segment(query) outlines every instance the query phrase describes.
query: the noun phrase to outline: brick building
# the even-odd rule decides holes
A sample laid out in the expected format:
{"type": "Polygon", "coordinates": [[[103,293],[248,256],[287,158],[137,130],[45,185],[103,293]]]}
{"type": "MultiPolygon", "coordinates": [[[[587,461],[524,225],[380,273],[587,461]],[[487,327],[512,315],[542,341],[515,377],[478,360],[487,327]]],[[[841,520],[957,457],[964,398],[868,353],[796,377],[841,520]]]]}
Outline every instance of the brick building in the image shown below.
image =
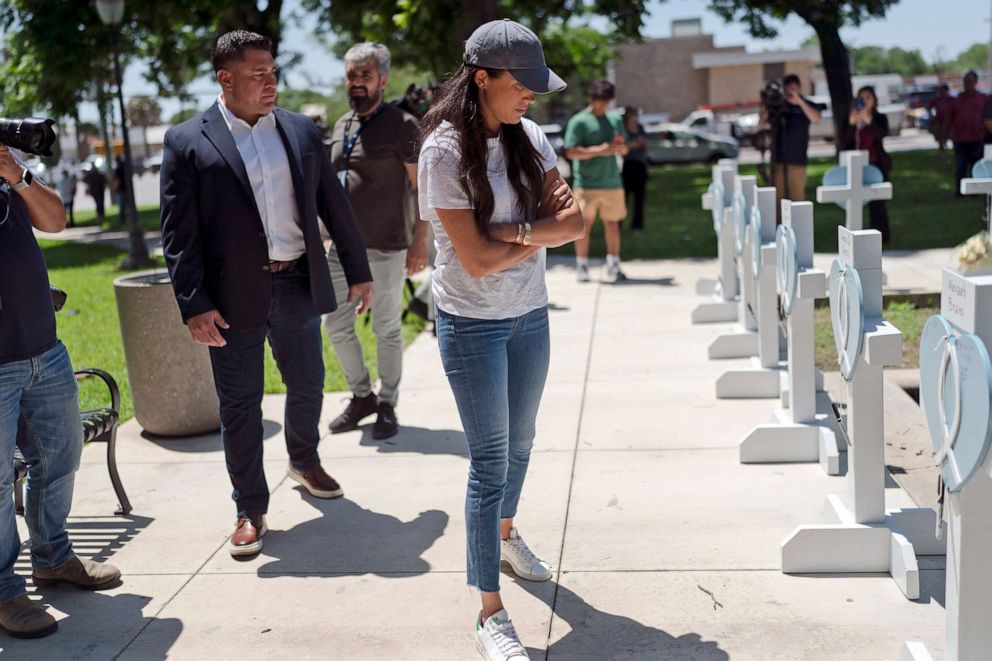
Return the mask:
{"type": "Polygon", "coordinates": [[[672,121],[678,121],[695,109],[703,107],[757,106],[760,90],[768,80],[781,79],[785,73],[794,73],[802,77],[804,94],[812,93],[811,68],[820,62],[819,50],[815,48],[795,50],[748,53],[743,46],[715,47],[713,35],[703,34],[698,20],[673,23],[673,37],[648,39],[641,43],[619,45],[613,68],[613,77],[617,87],[617,105],[634,105],[646,113],[669,113],[672,121]]]}

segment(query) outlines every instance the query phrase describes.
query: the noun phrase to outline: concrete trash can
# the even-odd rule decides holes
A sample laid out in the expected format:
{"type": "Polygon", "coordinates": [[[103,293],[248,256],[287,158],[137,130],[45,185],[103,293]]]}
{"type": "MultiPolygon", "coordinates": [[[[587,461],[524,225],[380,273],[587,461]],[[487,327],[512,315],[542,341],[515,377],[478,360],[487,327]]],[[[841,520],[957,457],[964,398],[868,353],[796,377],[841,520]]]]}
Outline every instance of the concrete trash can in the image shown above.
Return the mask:
{"type": "Polygon", "coordinates": [[[169,274],[161,269],[134,273],[117,278],[114,286],[131,395],[136,419],[146,432],[162,436],[188,436],[214,432],[220,429],[219,406],[207,347],[195,343],[183,322],[174,295],[169,274]]]}

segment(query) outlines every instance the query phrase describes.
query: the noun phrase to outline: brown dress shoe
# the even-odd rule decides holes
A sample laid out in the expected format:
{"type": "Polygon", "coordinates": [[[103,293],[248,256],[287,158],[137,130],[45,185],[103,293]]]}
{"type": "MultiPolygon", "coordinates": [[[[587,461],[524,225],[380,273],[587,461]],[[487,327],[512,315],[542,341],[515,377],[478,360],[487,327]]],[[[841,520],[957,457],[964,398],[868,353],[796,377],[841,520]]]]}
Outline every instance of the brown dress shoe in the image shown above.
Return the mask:
{"type": "Polygon", "coordinates": [[[28,596],[24,594],[0,603],[0,629],[15,638],[40,638],[54,633],[58,628],[58,624],[54,617],[43,608],[31,602],[28,596]]]}
{"type": "Polygon", "coordinates": [[[237,521],[235,530],[230,538],[229,547],[230,554],[234,557],[242,557],[255,555],[261,551],[263,544],[261,539],[267,531],[264,514],[259,514],[253,517],[241,516],[237,521]]]}
{"type": "Polygon", "coordinates": [[[99,590],[112,587],[120,580],[121,572],[115,567],[106,563],[98,563],[88,559],[82,559],[75,556],[54,569],[45,569],[33,566],[32,576],[34,584],[38,587],[62,583],[66,583],[85,590],[99,590]]]}
{"type": "Polygon", "coordinates": [[[319,466],[311,469],[298,470],[290,466],[288,470],[288,476],[300,484],[314,497],[325,499],[333,499],[343,496],[343,491],[339,484],[319,466]]]}

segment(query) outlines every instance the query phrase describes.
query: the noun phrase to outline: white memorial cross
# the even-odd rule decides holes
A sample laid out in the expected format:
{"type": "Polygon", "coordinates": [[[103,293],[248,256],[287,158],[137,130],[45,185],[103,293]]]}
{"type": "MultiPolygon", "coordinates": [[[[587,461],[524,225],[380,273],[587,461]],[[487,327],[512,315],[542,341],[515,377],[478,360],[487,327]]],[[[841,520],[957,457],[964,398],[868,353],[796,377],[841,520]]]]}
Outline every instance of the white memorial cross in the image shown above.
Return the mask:
{"type": "Polygon", "coordinates": [[[838,226],[840,258],[834,264],[830,277],[831,309],[842,374],[846,382],[847,399],[846,432],[848,444],[847,500],[833,494],[827,496],[826,511],[832,522],[825,525],[807,525],[796,528],[782,543],[782,571],[786,573],[889,573],[909,599],[919,598],[919,573],[916,554],[943,554],[942,544],[934,536],[935,513],[929,509],[885,510],[883,367],[900,364],[902,356],[902,333],[882,317],[882,279],[881,234],[874,230],[851,231],[838,226]]]}
{"type": "Polygon", "coordinates": [[[864,172],[868,162],[868,151],[843,151],[839,156],[840,165],[846,168],[846,185],[818,186],[816,192],[816,200],[820,203],[834,202],[843,204],[845,208],[847,230],[863,230],[863,206],[871,201],[892,199],[892,185],[889,181],[868,185],[864,185],[864,172]]]}
{"type": "Polygon", "coordinates": [[[773,423],[756,426],[740,444],[740,462],[745,463],[819,462],[828,474],[839,474],[840,465],[835,433],[829,427],[830,414],[817,412],[814,311],[814,301],[826,295],[825,273],[813,267],[813,203],[782,200],[781,208],[783,224],[777,229],[776,252],[778,289],[783,310],[787,317],[788,378],[788,409],[775,409],[773,423]]]}
{"type": "Polygon", "coordinates": [[[989,213],[992,208],[992,177],[988,176],[992,173],[992,144],[986,144],[984,148],[984,158],[978,163],[976,163],[976,168],[985,171],[980,173],[974,173],[972,177],[962,179],[960,183],[960,193],[963,195],[986,195],[986,213],[987,219],[990,224],[989,232],[992,234],[992,214],[989,213]]]}
{"type": "Polygon", "coordinates": [[[752,205],[746,233],[743,266],[745,283],[749,282],[753,290],[753,311],[757,325],[758,345],[758,356],[752,359],[752,367],[728,369],[716,381],[717,398],[776,398],[780,396],[782,388],[781,382],[784,372],[780,357],[780,345],[781,331],[778,308],[778,294],[776,290],[776,215],[775,211],[776,191],[774,187],[756,188],[756,203],[752,205]]]}
{"type": "MultiPolygon", "coordinates": [[[[992,547],[992,478],[988,450],[992,445],[991,402],[992,364],[988,355],[992,344],[992,276],[966,277],[945,269],[943,276],[941,315],[928,319],[921,335],[921,378],[920,399],[926,415],[943,480],[948,489],[947,550],[945,601],[946,628],[944,658],[954,660],[985,660],[992,649],[992,627],[988,618],[992,610],[992,565],[989,551],[992,547]]],[[[921,642],[909,642],[902,649],[902,661],[933,661],[921,642]]]]}
{"type": "Polygon", "coordinates": [[[739,288],[734,257],[732,211],[733,187],[737,169],[736,161],[722,158],[712,169],[713,179],[707,192],[702,197],[702,207],[711,211],[714,230],[717,235],[719,276],[716,280],[710,279],[702,279],[695,284],[697,294],[709,297],[708,301],[700,304],[693,310],[691,318],[692,323],[705,323],[735,321],[738,313],[737,302],[739,288]]]}
{"type": "Polygon", "coordinates": [[[737,317],[738,322],[733,328],[718,334],[708,347],[708,358],[715,359],[757,356],[758,351],[757,325],[754,313],[754,301],[755,289],[750,268],[747,267],[746,244],[746,234],[748,219],[755,202],[756,177],[736,175],[734,179],[734,191],[731,207],[731,216],[734,238],[735,274],[740,284],[737,317]]]}

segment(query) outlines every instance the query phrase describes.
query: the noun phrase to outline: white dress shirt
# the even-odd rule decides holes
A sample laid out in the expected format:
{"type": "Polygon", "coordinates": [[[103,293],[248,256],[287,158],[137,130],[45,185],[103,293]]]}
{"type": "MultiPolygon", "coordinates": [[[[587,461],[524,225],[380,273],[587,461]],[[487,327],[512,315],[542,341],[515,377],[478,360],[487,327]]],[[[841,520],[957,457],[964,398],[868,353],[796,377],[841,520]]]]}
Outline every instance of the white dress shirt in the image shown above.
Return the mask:
{"type": "Polygon", "coordinates": [[[278,130],[274,113],[270,112],[258,119],[254,126],[237,117],[227,109],[222,95],[218,102],[219,108],[243,161],[267,238],[269,259],[277,261],[289,261],[300,257],[306,250],[287,153],[278,130]]]}

